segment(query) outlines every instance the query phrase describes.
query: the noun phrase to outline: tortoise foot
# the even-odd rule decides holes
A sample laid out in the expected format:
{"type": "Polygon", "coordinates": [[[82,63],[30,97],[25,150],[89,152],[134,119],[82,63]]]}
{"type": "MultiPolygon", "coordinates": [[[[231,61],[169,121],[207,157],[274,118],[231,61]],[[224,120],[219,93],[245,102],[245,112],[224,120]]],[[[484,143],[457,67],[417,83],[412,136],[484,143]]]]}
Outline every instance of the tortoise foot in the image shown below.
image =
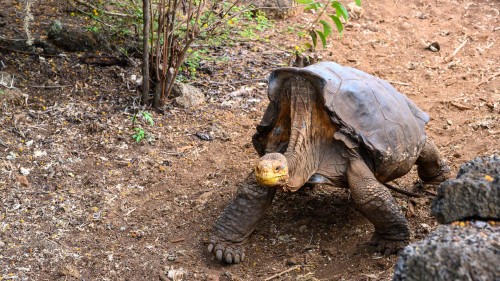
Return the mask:
{"type": "Polygon", "coordinates": [[[435,173],[431,174],[426,174],[421,172],[420,171],[419,176],[425,184],[439,184],[444,181],[450,178],[451,178],[451,171],[449,167],[443,160],[439,160],[439,168],[435,173]]]}
{"type": "Polygon", "coordinates": [[[383,255],[399,254],[408,243],[408,239],[405,239],[397,240],[385,238],[384,236],[379,233],[375,232],[371,239],[370,244],[370,245],[375,251],[385,254],[383,255]]]}
{"type": "Polygon", "coordinates": [[[451,172],[449,167],[443,159],[439,157],[439,152],[437,148],[433,142],[428,138],[416,162],[418,167],[417,169],[419,178],[426,184],[438,184],[442,182],[451,177],[451,172]]]}
{"type": "Polygon", "coordinates": [[[236,243],[225,240],[214,236],[215,237],[211,237],[210,242],[208,246],[208,252],[213,253],[218,261],[224,261],[229,264],[237,264],[245,260],[244,248],[241,243],[236,243]]]}

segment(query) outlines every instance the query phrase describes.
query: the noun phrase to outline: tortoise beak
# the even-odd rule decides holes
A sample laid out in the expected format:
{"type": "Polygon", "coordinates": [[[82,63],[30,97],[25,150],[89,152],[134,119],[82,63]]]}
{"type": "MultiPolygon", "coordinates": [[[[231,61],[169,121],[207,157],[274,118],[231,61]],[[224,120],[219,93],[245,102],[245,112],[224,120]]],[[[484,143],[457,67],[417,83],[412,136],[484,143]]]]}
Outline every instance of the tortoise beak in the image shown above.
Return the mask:
{"type": "Polygon", "coordinates": [[[260,158],[255,167],[255,174],[257,182],[261,185],[270,187],[283,186],[287,183],[289,175],[288,174],[288,167],[286,159],[282,154],[276,153],[267,154],[260,158]]]}

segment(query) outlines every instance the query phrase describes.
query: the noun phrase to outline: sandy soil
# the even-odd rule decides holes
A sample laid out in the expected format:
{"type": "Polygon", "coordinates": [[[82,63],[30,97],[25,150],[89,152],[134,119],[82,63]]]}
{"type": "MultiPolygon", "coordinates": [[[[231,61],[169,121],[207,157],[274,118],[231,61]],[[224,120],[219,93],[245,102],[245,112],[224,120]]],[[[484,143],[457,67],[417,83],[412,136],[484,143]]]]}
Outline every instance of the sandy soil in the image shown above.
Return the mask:
{"type": "MultiPolygon", "coordinates": [[[[132,77],[140,74],[140,66],[100,68],[79,63],[78,54],[68,53],[64,56],[42,56],[13,51],[15,40],[25,38],[19,1],[0,0],[0,70],[5,80],[14,75],[14,90],[0,85],[0,280],[157,280],[167,274],[183,271],[187,280],[263,280],[281,272],[289,271],[272,280],[391,280],[396,256],[380,256],[367,246],[373,226],[354,209],[347,190],[330,187],[321,187],[292,194],[278,194],[271,210],[247,243],[247,259],[243,264],[230,266],[218,263],[206,251],[211,226],[235,193],[238,184],[248,175],[257,156],[249,142],[267,104],[265,78],[273,68],[289,64],[292,58],[288,52],[299,44],[294,26],[312,18],[302,14],[275,23],[274,28],[261,34],[270,41],[256,40],[208,49],[214,59],[205,61],[205,68],[193,82],[207,96],[205,105],[186,110],[170,102],[161,113],[152,110],[155,126],[142,125],[155,141],[136,143],[132,140],[131,115],[139,109],[137,89],[132,77]],[[195,133],[210,134],[214,140],[204,142],[195,133]]],[[[316,52],[323,59],[358,68],[387,80],[432,116],[427,131],[455,173],[462,163],[475,157],[500,153],[499,13],[500,1],[405,1],[383,0],[363,3],[363,14],[351,20],[341,40],[330,40],[327,50],[316,52]],[[440,51],[434,52],[426,48],[432,42],[439,43],[440,51]]],[[[438,225],[428,210],[433,197],[414,198],[393,194],[410,221],[413,241],[421,239],[438,225]]],[[[34,37],[45,39],[46,29],[54,18],[75,26],[85,19],[69,16],[61,7],[59,0],[34,4],[34,37]]],[[[412,172],[395,183],[410,190],[418,185],[416,173],[412,172]]]]}

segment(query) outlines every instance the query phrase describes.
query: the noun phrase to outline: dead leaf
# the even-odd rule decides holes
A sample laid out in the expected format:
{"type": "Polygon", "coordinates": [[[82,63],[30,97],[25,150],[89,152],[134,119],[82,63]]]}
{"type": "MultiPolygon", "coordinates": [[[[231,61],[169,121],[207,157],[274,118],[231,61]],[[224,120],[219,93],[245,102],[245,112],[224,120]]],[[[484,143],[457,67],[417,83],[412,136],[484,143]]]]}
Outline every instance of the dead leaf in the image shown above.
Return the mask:
{"type": "Polygon", "coordinates": [[[81,279],[81,275],[78,270],[74,266],[67,264],[61,267],[60,274],[67,276],[70,276],[79,279],[81,279]]]}
{"type": "Polygon", "coordinates": [[[30,184],[26,177],[26,176],[21,175],[17,175],[16,178],[19,183],[23,186],[28,187],[30,186],[30,184]]]}

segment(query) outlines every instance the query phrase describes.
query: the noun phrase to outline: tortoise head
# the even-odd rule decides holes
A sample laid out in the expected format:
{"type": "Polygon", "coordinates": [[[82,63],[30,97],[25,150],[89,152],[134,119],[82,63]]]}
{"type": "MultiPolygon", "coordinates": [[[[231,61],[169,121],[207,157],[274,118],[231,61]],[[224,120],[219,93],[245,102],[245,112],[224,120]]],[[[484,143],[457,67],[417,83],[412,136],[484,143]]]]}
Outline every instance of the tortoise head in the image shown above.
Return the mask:
{"type": "Polygon", "coordinates": [[[262,185],[272,187],[281,187],[286,185],[288,181],[289,177],[288,166],[288,162],[286,158],[283,154],[277,153],[268,153],[260,158],[257,163],[255,167],[255,174],[257,182],[262,185]]]}

